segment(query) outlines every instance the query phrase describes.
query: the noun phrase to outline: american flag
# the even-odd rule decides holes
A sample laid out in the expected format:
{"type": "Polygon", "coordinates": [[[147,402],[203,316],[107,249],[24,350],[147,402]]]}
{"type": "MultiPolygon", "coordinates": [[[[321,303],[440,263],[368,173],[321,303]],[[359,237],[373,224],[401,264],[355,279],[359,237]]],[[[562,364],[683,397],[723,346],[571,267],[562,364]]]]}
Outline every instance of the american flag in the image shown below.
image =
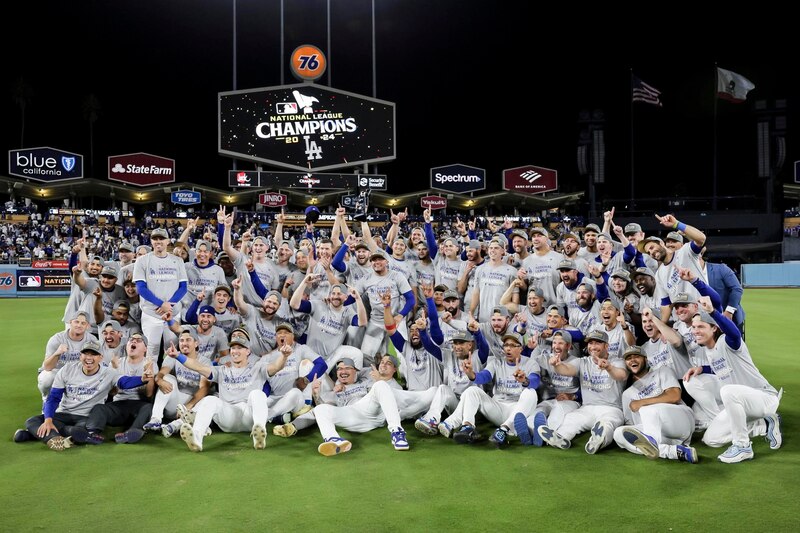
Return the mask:
{"type": "Polygon", "coordinates": [[[640,101],[660,107],[663,105],[659,98],[661,92],[655,88],[633,75],[632,80],[632,102],[640,101]]]}

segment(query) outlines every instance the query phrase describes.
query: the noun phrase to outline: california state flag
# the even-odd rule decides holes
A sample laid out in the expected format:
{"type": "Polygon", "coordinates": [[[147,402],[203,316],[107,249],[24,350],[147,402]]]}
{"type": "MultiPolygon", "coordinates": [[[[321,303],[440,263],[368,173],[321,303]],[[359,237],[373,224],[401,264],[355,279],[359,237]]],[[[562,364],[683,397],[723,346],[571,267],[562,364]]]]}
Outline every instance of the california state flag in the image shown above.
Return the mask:
{"type": "Polygon", "coordinates": [[[745,101],[749,91],[754,89],[755,85],[749,80],[743,76],[734,72],[725,69],[717,68],[717,97],[736,103],[741,103],[745,101]]]}

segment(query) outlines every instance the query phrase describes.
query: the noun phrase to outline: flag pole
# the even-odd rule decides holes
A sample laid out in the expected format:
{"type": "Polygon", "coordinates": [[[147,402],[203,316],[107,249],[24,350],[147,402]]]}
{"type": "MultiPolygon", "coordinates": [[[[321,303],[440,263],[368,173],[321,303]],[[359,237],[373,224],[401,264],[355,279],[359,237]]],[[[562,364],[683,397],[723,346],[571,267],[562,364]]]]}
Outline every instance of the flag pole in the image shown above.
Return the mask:
{"type": "Polygon", "coordinates": [[[712,210],[717,211],[717,129],[717,103],[718,99],[717,90],[718,78],[717,64],[715,61],[714,66],[713,104],[713,164],[712,187],[712,210]]]}
{"type": "Polygon", "coordinates": [[[634,105],[632,92],[633,88],[633,73],[632,68],[630,68],[629,77],[629,88],[630,118],[630,186],[631,204],[630,209],[635,210],[635,199],[634,176],[634,128],[634,105]]]}

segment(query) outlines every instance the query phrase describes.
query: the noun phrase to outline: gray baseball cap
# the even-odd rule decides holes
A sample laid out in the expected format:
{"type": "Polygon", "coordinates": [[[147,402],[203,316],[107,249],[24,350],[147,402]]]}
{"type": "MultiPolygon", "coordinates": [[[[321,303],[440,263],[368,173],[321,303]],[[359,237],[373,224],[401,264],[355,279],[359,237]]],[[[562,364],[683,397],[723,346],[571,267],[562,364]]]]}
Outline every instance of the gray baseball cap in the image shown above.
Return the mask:
{"type": "Polygon", "coordinates": [[[80,311],[77,311],[71,315],[70,320],[75,320],[82,316],[85,320],[90,322],[90,317],[88,312],[82,310],[78,310],[80,311]]]}
{"type": "Polygon", "coordinates": [[[169,237],[167,232],[166,229],[160,228],[155,228],[157,229],[152,230],[150,234],[150,236],[151,240],[155,238],[159,238],[168,239],[169,237]]]}
{"type": "Polygon", "coordinates": [[[451,338],[455,342],[469,342],[474,340],[473,334],[469,331],[456,331],[451,338]]]}
{"type": "Polygon", "coordinates": [[[612,278],[616,277],[617,278],[623,279],[629,282],[631,281],[631,277],[630,274],[628,270],[623,268],[619,268],[614,271],[611,275],[612,278]]]}
{"type": "Polygon", "coordinates": [[[206,240],[201,239],[197,241],[195,245],[195,249],[199,249],[201,245],[205,245],[208,251],[212,251],[212,246],[210,242],[206,240]]]}
{"type": "Polygon", "coordinates": [[[565,330],[558,330],[553,333],[553,337],[558,336],[559,336],[567,343],[571,345],[573,341],[572,336],[569,331],[565,330]]]}
{"type": "Polygon", "coordinates": [[[640,252],[644,252],[646,244],[652,242],[656,242],[663,246],[665,242],[660,238],[655,236],[647,237],[638,243],[637,247],[640,252]]]}
{"type": "Polygon", "coordinates": [[[615,300],[611,298],[607,298],[601,303],[604,304],[608,303],[611,305],[619,312],[620,308],[619,303],[615,300]]]}
{"type": "Polygon", "coordinates": [[[81,349],[81,353],[86,352],[93,352],[97,354],[101,354],[101,348],[99,343],[95,341],[89,341],[83,344],[81,349]]]}
{"type": "Polygon", "coordinates": [[[524,346],[524,342],[521,335],[520,335],[516,333],[507,333],[502,336],[502,341],[507,341],[505,340],[509,339],[513,341],[522,346],[524,346]]]}
{"type": "Polygon", "coordinates": [[[381,250],[376,250],[371,254],[369,258],[370,260],[374,260],[379,259],[388,260],[388,258],[385,252],[381,250]]]}
{"type": "Polygon", "coordinates": [[[145,335],[143,333],[139,332],[135,332],[131,334],[130,335],[128,339],[129,341],[132,339],[139,339],[145,344],[147,344],[147,339],[145,335]]]}
{"type": "Polygon", "coordinates": [[[608,336],[605,332],[598,330],[593,330],[585,337],[585,341],[588,343],[589,341],[594,340],[605,343],[608,343],[608,336]]]}
{"type": "Polygon", "coordinates": [[[346,357],[342,357],[336,364],[336,368],[339,368],[341,366],[345,366],[350,367],[356,370],[360,370],[359,369],[355,364],[354,360],[352,358],[346,357]]]}
{"type": "Polygon", "coordinates": [[[101,331],[105,330],[108,326],[111,326],[114,331],[122,331],[122,327],[120,323],[116,320],[107,320],[101,325],[100,330],[101,331]]]}
{"type": "Polygon", "coordinates": [[[635,271],[634,276],[633,274],[634,279],[637,275],[646,275],[651,277],[655,280],[655,274],[650,268],[646,267],[638,267],[635,271]]]}
{"type": "Polygon", "coordinates": [[[550,311],[555,310],[562,317],[567,318],[568,316],[568,312],[566,306],[564,306],[553,304],[548,307],[546,311],[549,314],[550,311]]]}
{"type": "Polygon", "coordinates": [[[584,229],[584,234],[588,232],[593,232],[597,234],[601,233],[601,231],[600,227],[596,224],[591,223],[591,224],[586,225],[584,229]]]}
{"type": "Polygon", "coordinates": [[[149,253],[153,250],[152,249],[150,246],[146,245],[139,245],[138,247],[137,245],[136,251],[137,255],[140,251],[140,250],[144,250],[146,254],[147,253],[149,253]]]}
{"type": "Polygon", "coordinates": [[[180,334],[184,334],[185,333],[191,336],[195,341],[199,342],[199,336],[195,328],[190,326],[186,326],[182,328],[180,334]]]}
{"type": "Polygon", "coordinates": [[[213,293],[215,293],[219,291],[223,291],[227,293],[230,296],[232,296],[232,292],[231,288],[227,285],[223,285],[222,284],[218,285],[214,288],[213,293]]]}
{"type": "Polygon", "coordinates": [[[546,228],[540,226],[536,226],[531,228],[530,231],[531,234],[537,233],[549,238],[550,237],[549,233],[546,228]]]}
{"type": "Polygon", "coordinates": [[[497,313],[501,315],[501,316],[510,317],[511,315],[509,311],[506,307],[502,305],[498,305],[498,306],[493,307],[492,314],[497,313]]]}
{"type": "Polygon", "coordinates": [[[639,346],[634,345],[625,350],[623,354],[623,359],[627,359],[630,356],[636,355],[641,356],[646,358],[647,356],[646,352],[639,346]]]}
{"type": "Polygon", "coordinates": [[[271,290],[265,295],[264,300],[265,300],[271,296],[276,296],[277,300],[279,304],[282,302],[282,296],[280,292],[276,290],[271,290]]]}
{"type": "Polygon", "coordinates": [[[118,251],[134,252],[134,248],[133,247],[130,243],[126,242],[122,242],[118,247],[118,251]]]}
{"type": "Polygon", "coordinates": [[[675,231],[670,231],[665,238],[665,240],[670,240],[682,243],[684,242],[684,237],[679,232],[675,231]]]}
{"type": "Polygon", "coordinates": [[[446,290],[448,291],[444,292],[443,298],[444,300],[453,299],[460,299],[460,296],[458,292],[454,290],[446,290]]]}
{"type": "Polygon", "coordinates": [[[699,317],[701,321],[719,327],[717,321],[709,314],[701,310],[692,317],[699,317]]]}
{"type": "Polygon", "coordinates": [[[624,234],[627,235],[642,232],[642,229],[640,224],[636,223],[628,223],[624,228],[624,234]]]}
{"type": "Polygon", "coordinates": [[[117,272],[115,268],[110,266],[104,266],[101,272],[101,276],[118,278],[118,276],[117,272]]]}
{"type": "Polygon", "coordinates": [[[538,286],[531,286],[528,291],[528,294],[534,293],[537,297],[545,298],[544,291],[538,286]]]}
{"type": "Polygon", "coordinates": [[[237,345],[246,348],[250,349],[250,340],[246,337],[242,335],[233,335],[229,342],[229,346],[237,345]]]}
{"type": "Polygon", "coordinates": [[[477,250],[481,250],[482,246],[482,242],[476,239],[471,239],[468,244],[467,248],[472,248],[477,250]]]}
{"type": "Polygon", "coordinates": [[[361,241],[361,242],[356,243],[353,247],[354,250],[361,249],[361,248],[365,249],[369,251],[370,250],[369,245],[365,242],[361,241]]]}
{"type": "Polygon", "coordinates": [[[680,303],[685,304],[697,303],[696,299],[688,293],[678,293],[675,297],[671,298],[672,304],[676,304],[680,303]]]}
{"type": "Polygon", "coordinates": [[[583,286],[590,292],[594,295],[595,294],[596,294],[597,289],[596,284],[592,281],[588,279],[584,278],[578,286],[583,286]]]}
{"type": "Polygon", "coordinates": [[[577,268],[575,261],[571,259],[564,259],[559,262],[557,266],[557,270],[561,271],[562,270],[576,270],[577,268]]]}
{"type": "Polygon", "coordinates": [[[510,237],[513,240],[514,237],[519,237],[525,240],[528,240],[528,235],[522,230],[520,229],[516,229],[511,232],[510,237]]]}
{"type": "Polygon", "coordinates": [[[282,322],[275,327],[275,331],[276,333],[280,330],[284,330],[289,332],[293,334],[295,333],[294,329],[290,323],[286,322],[282,322]]]}

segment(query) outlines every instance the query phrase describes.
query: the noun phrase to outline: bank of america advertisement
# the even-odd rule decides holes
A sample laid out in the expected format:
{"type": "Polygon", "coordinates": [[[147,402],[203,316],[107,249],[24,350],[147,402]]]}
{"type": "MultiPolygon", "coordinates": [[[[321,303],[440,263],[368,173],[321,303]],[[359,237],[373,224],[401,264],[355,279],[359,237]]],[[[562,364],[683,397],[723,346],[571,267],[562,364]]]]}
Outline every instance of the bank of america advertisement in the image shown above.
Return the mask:
{"type": "Polygon", "coordinates": [[[218,150],[221,154],[302,171],[318,171],[356,166],[360,164],[381,162],[395,159],[395,107],[394,103],[311,84],[290,85],[219,93],[218,150]]]}

